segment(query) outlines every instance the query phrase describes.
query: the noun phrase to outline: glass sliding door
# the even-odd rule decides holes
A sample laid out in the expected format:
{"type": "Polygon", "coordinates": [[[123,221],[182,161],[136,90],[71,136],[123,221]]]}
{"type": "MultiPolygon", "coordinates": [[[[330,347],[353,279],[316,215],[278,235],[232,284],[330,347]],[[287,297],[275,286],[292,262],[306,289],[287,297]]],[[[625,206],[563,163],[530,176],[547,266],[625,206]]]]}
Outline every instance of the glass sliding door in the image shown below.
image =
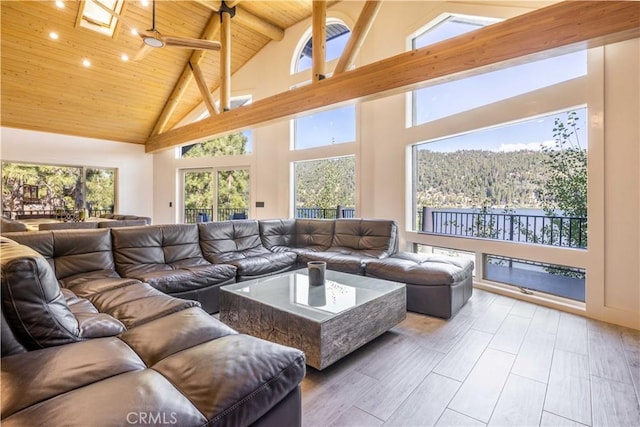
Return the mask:
{"type": "Polygon", "coordinates": [[[2,211],[4,216],[19,219],[53,218],[61,216],[77,219],[81,211],[88,210],[90,215],[95,216],[104,213],[113,213],[116,203],[116,169],[79,166],[51,165],[2,162],[2,211]]]}
{"type": "Polygon", "coordinates": [[[249,215],[249,171],[246,169],[233,169],[229,170],[217,170],[217,215],[218,221],[233,219],[246,219],[249,215]]]}
{"type": "Polygon", "coordinates": [[[115,169],[95,168],[85,168],[86,208],[90,216],[98,216],[102,214],[114,212],[115,202],[115,189],[116,173],[115,169]]]}
{"type": "Polygon", "coordinates": [[[213,187],[213,170],[187,170],[183,172],[183,187],[184,223],[208,222],[212,220],[214,200],[213,187]]]}
{"type": "Polygon", "coordinates": [[[249,217],[249,169],[216,169],[183,170],[183,195],[184,213],[183,222],[190,223],[216,221],[222,221],[232,219],[244,219],[249,217]]]}

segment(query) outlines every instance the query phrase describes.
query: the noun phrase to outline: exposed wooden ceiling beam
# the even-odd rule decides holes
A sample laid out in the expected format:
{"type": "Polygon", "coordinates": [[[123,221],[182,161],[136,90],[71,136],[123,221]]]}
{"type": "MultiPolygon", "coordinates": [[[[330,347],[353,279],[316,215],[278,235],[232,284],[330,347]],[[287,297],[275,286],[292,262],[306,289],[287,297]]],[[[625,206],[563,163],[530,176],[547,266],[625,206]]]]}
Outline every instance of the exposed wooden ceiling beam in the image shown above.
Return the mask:
{"type": "MultiPolygon", "coordinates": [[[[164,131],[168,121],[179,103],[193,77],[191,69],[193,64],[199,65],[207,51],[201,50],[194,50],[175,86],[156,122],[150,135],[156,135],[164,131]]],[[[211,40],[216,37],[220,29],[220,21],[217,13],[212,13],[211,17],[206,27],[201,36],[202,39],[211,40]]]]}
{"type": "Polygon", "coordinates": [[[226,111],[230,109],[231,87],[231,15],[228,10],[220,10],[220,17],[221,22],[220,37],[221,46],[220,55],[220,108],[222,111],[226,111]]]}
{"type": "Polygon", "coordinates": [[[223,113],[212,119],[205,119],[150,138],[146,144],[146,152],[155,152],[179,145],[202,140],[302,113],[351,100],[365,100],[402,92],[438,81],[445,77],[475,74],[491,65],[495,69],[506,64],[494,65],[528,55],[549,56],[582,48],[599,46],[640,36],[640,2],[615,1],[597,2],[572,1],[558,3],[472,32],[419,49],[410,51],[334,76],[311,85],[304,86],[256,101],[249,105],[223,113]]]}
{"type": "MultiPolygon", "coordinates": [[[[240,6],[241,1],[237,0],[235,1],[226,1],[225,3],[229,8],[236,7],[236,13],[233,19],[237,23],[243,26],[266,36],[273,40],[278,41],[282,40],[284,36],[284,29],[255,15],[240,6]]],[[[218,13],[221,5],[221,1],[208,0],[196,0],[196,2],[218,13]]]]}
{"type": "Polygon", "coordinates": [[[373,24],[383,1],[367,1],[364,6],[354,27],[348,42],[334,70],[334,75],[342,72],[350,68],[353,64],[373,24]]]}
{"type": "Polygon", "coordinates": [[[326,1],[324,0],[313,0],[312,5],[312,81],[318,81],[325,78],[326,72],[326,1]]]}
{"type": "Polygon", "coordinates": [[[192,71],[195,80],[201,94],[210,116],[213,116],[220,113],[216,107],[214,99],[208,87],[203,73],[199,65],[189,62],[189,65],[192,71]]]}

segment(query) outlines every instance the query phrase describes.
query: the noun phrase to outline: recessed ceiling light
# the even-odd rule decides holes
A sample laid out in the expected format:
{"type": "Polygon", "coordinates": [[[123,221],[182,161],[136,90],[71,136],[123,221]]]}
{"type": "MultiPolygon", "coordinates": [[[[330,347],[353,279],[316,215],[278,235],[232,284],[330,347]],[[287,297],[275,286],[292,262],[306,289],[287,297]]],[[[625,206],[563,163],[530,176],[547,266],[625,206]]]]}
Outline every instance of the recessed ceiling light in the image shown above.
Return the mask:
{"type": "Polygon", "coordinates": [[[61,0],[57,0],[55,3],[58,8],[64,8],[65,6],[64,2],[61,0]]]}
{"type": "Polygon", "coordinates": [[[59,35],[55,32],[51,32],[50,31],[49,36],[52,40],[57,40],[59,39],[59,35]]]}
{"type": "Polygon", "coordinates": [[[127,54],[122,54],[121,57],[122,61],[126,62],[127,60],[128,62],[129,58],[127,54]]]}
{"type": "Polygon", "coordinates": [[[87,59],[83,59],[82,64],[85,67],[89,67],[91,66],[91,62],[87,59]]]}
{"type": "Polygon", "coordinates": [[[135,36],[139,35],[138,34],[138,32],[136,28],[132,28],[131,30],[131,34],[135,36]]]}
{"type": "Polygon", "coordinates": [[[141,5],[144,7],[148,7],[149,5],[149,1],[147,0],[141,0],[141,5]]]}

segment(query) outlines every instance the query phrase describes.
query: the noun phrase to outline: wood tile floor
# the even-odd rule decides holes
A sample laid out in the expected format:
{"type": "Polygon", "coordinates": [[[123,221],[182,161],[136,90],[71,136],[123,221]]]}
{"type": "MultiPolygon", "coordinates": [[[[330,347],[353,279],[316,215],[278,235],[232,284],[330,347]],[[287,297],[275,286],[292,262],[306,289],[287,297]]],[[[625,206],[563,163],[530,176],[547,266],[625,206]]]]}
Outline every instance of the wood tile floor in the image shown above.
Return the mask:
{"type": "Polygon", "coordinates": [[[454,318],[447,321],[411,313],[395,328],[323,371],[309,368],[303,383],[303,426],[538,426],[640,426],[640,332],[593,320],[475,289],[473,297],[454,318]]]}

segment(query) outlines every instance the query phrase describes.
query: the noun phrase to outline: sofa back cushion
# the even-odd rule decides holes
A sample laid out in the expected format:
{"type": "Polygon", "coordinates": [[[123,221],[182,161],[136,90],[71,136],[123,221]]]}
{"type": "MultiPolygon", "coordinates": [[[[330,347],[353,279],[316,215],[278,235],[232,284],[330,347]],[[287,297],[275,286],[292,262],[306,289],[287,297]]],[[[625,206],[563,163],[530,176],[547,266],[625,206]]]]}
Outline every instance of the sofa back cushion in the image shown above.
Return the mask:
{"type": "Polygon", "coordinates": [[[291,248],[295,247],[296,241],[296,219],[292,218],[287,219],[259,220],[259,230],[262,243],[264,247],[270,250],[277,250],[277,248],[291,248]]]}
{"type": "Polygon", "coordinates": [[[266,250],[262,244],[259,232],[259,228],[257,220],[234,220],[229,221],[201,223],[197,224],[200,235],[200,243],[204,257],[210,262],[215,263],[223,263],[240,258],[244,258],[246,252],[255,253],[259,251],[266,250]]]}
{"type": "Polygon", "coordinates": [[[48,222],[46,223],[39,224],[38,229],[41,231],[50,230],[73,229],[93,229],[98,228],[98,222],[48,222]]]}
{"type": "Polygon", "coordinates": [[[9,237],[16,242],[34,249],[48,261],[53,269],[56,277],[59,280],[76,275],[96,271],[115,271],[115,265],[112,251],[111,236],[108,230],[99,230],[62,230],[16,233],[12,233],[9,237]]]}
{"type": "Polygon", "coordinates": [[[295,247],[318,251],[322,251],[328,249],[331,245],[333,238],[335,221],[326,219],[296,219],[296,242],[295,247]]]}
{"type": "Polygon", "coordinates": [[[342,252],[346,251],[357,251],[365,255],[380,258],[388,256],[396,252],[398,245],[398,226],[396,222],[391,220],[359,219],[337,219],[335,222],[335,230],[332,243],[330,250],[342,252]]]}
{"type": "Polygon", "coordinates": [[[9,219],[4,217],[0,217],[0,233],[13,232],[19,232],[28,231],[28,228],[26,224],[16,220],[9,219]]]}
{"type": "Polygon", "coordinates": [[[164,254],[165,263],[177,268],[181,268],[209,264],[203,257],[199,242],[199,232],[196,224],[171,224],[171,225],[161,225],[163,239],[162,240],[162,246],[164,254]]]}
{"type": "Polygon", "coordinates": [[[72,312],[49,264],[41,255],[31,248],[8,241],[2,240],[0,244],[1,290],[1,300],[3,314],[15,336],[26,349],[33,350],[80,341],[92,337],[115,335],[124,331],[123,325],[110,316],[97,313],[88,313],[80,323],[72,312]]]}
{"type": "Polygon", "coordinates": [[[178,269],[209,264],[203,257],[199,242],[198,228],[196,224],[168,224],[151,226],[115,228],[111,229],[117,271],[124,277],[136,277],[136,274],[178,269]]]}
{"type": "Polygon", "coordinates": [[[54,260],[56,277],[61,280],[67,277],[79,274],[102,270],[111,271],[115,271],[115,266],[112,249],[111,235],[108,230],[58,230],[53,232],[54,246],[54,260]]]}
{"type": "Polygon", "coordinates": [[[54,255],[54,244],[53,233],[50,231],[40,231],[36,232],[27,232],[11,233],[8,237],[12,240],[20,244],[30,247],[43,256],[49,263],[55,274],[54,255]]]}
{"type": "Polygon", "coordinates": [[[162,226],[144,226],[142,227],[132,227],[114,228],[108,229],[111,231],[116,269],[121,276],[126,277],[134,277],[136,273],[143,271],[171,270],[172,268],[165,263],[165,256],[162,245],[163,239],[163,235],[162,226]]]}
{"type": "Polygon", "coordinates": [[[148,225],[147,220],[143,219],[129,219],[127,220],[114,220],[102,221],[96,222],[98,228],[111,228],[122,227],[141,226],[148,225]]]}

